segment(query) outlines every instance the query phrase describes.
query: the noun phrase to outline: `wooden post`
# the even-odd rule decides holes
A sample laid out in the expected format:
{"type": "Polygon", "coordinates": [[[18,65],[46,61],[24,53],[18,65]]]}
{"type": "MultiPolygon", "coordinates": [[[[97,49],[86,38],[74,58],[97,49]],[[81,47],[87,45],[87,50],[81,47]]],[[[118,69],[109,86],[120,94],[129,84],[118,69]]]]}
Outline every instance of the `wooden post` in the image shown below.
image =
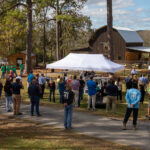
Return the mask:
{"type": "Polygon", "coordinates": [[[114,60],[113,47],[113,32],[112,25],[113,27],[112,23],[113,25],[112,9],[112,0],[107,0],[107,33],[108,43],[109,47],[108,45],[109,49],[109,58],[112,60],[114,60]]]}

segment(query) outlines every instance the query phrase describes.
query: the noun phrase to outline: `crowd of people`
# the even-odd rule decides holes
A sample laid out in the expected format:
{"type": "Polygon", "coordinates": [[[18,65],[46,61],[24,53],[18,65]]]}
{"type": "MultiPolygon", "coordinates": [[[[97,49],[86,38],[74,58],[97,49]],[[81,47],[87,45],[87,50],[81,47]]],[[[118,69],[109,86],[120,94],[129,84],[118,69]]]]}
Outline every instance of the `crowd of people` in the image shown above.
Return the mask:
{"type": "MultiPolygon", "coordinates": [[[[8,78],[12,78],[17,77],[17,73],[16,70],[17,66],[16,65],[12,65],[6,64],[7,65],[4,64],[0,65],[1,71],[1,77],[2,79],[10,77],[8,78]]],[[[20,71],[20,76],[22,76],[24,68],[24,65],[22,64],[19,65],[20,71]]]]}
{"type": "Polygon", "coordinates": [[[126,130],[126,125],[131,114],[133,111],[133,129],[136,129],[138,115],[139,107],[139,103],[142,104],[143,104],[146,92],[147,89],[147,91],[149,96],[148,107],[148,112],[146,116],[146,118],[150,119],[150,81],[146,78],[144,74],[141,74],[138,80],[138,73],[134,67],[132,71],[131,69],[131,78],[130,75],[125,79],[126,87],[127,92],[125,97],[127,102],[127,108],[123,123],[123,130],[126,130]]]}
{"type": "MultiPolygon", "coordinates": [[[[36,115],[41,116],[39,108],[40,99],[43,98],[45,87],[48,86],[49,90],[49,101],[56,102],[55,93],[57,88],[59,92],[59,103],[64,105],[64,128],[72,128],[72,119],[73,107],[80,107],[80,104],[83,99],[85,85],[88,89],[88,102],[87,100],[88,105],[87,109],[90,110],[96,111],[96,107],[97,93],[101,93],[102,98],[106,105],[106,113],[110,112],[110,108],[112,105],[112,112],[115,113],[116,109],[117,101],[122,103],[122,82],[120,78],[115,79],[112,77],[106,82],[102,83],[101,88],[98,83],[94,80],[95,73],[93,72],[87,75],[87,72],[81,73],[80,77],[79,79],[76,75],[68,77],[66,74],[62,77],[58,76],[56,80],[52,79],[48,80],[43,74],[39,75],[39,74],[34,75],[33,72],[28,74],[27,79],[28,94],[30,98],[31,106],[30,111],[30,115],[33,116],[34,114],[34,106],[36,109],[36,115]]],[[[142,105],[144,101],[145,91],[148,86],[148,91],[150,96],[150,84],[148,85],[148,81],[144,75],[141,75],[139,79],[137,77],[137,72],[134,68],[131,72],[131,78],[129,74],[125,80],[126,86],[126,95],[125,97],[128,104],[123,123],[123,129],[126,129],[126,124],[133,110],[133,126],[135,130],[136,128],[137,120],[138,116],[139,100],[142,105]]],[[[6,75],[6,81],[4,87],[0,81],[0,98],[3,87],[5,92],[6,104],[6,111],[13,111],[14,115],[21,115],[20,109],[21,99],[20,90],[24,88],[22,83],[22,79],[23,67],[20,67],[20,73],[19,77],[14,69],[15,78],[14,82],[14,77],[4,74],[4,65],[1,67],[2,73],[1,79],[6,75]]],[[[150,101],[149,104],[147,117],[150,117],[150,101]]],[[[7,70],[8,65],[5,69],[7,70]]]]}

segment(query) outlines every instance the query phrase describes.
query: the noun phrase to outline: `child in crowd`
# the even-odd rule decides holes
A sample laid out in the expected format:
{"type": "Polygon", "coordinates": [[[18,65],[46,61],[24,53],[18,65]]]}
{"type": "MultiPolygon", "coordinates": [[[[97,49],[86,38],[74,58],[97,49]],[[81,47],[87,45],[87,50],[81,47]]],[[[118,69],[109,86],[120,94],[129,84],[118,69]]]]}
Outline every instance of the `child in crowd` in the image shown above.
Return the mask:
{"type": "Polygon", "coordinates": [[[13,71],[10,71],[8,75],[9,78],[14,78],[14,74],[13,71]]]}

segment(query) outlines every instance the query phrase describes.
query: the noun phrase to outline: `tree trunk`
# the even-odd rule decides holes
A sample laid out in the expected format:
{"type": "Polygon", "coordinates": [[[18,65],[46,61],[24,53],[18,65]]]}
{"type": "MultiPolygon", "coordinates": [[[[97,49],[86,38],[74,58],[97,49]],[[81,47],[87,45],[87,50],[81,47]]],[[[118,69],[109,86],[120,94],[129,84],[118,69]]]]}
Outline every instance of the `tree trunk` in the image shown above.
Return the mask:
{"type": "Polygon", "coordinates": [[[60,21],[58,22],[59,32],[59,45],[60,49],[59,52],[60,56],[59,57],[60,59],[64,57],[63,54],[63,50],[61,46],[62,46],[62,22],[60,21]]]}
{"type": "Polygon", "coordinates": [[[26,73],[30,73],[32,70],[31,54],[32,52],[32,0],[26,0],[27,6],[27,32],[26,47],[26,58],[25,67],[25,71],[26,73]]]}
{"type": "MultiPolygon", "coordinates": [[[[59,39],[60,41],[59,36],[59,20],[56,18],[56,59],[59,60],[59,56],[60,46],[59,39]]],[[[56,17],[59,15],[59,0],[57,0],[56,5],[56,17]]]]}
{"type": "Polygon", "coordinates": [[[43,30],[43,64],[45,67],[46,61],[46,30],[45,23],[44,21],[43,30]]]}
{"type": "Polygon", "coordinates": [[[46,19],[47,11],[47,7],[46,10],[44,8],[44,18],[43,31],[43,63],[44,67],[46,63],[46,38],[47,40],[46,35],[46,19]]]}
{"type": "Polygon", "coordinates": [[[109,58],[112,60],[114,60],[113,45],[113,35],[112,22],[113,22],[112,15],[112,0],[107,0],[107,34],[108,40],[109,54],[109,58]]]}

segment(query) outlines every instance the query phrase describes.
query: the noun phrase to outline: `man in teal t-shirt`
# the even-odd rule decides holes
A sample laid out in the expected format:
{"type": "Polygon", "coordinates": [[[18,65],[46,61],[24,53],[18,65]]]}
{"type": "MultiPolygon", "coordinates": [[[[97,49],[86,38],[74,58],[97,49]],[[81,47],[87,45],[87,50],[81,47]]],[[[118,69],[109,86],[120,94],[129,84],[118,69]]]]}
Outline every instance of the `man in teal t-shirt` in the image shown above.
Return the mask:
{"type": "Polygon", "coordinates": [[[20,66],[20,75],[21,77],[23,73],[24,65],[23,64],[20,64],[19,68],[20,66]]]}
{"type": "Polygon", "coordinates": [[[5,76],[6,69],[4,63],[1,67],[1,78],[4,78],[5,76]]]}
{"type": "Polygon", "coordinates": [[[6,65],[6,71],[8,75],[10,72],[10,66],[8,65],[6,65]]]}
{"type": "Polygon", "coordinates": [[[17,78],[16,67],[15,65],[14,65],[12,65],[11,69],[16,76],[17,78]]]}

